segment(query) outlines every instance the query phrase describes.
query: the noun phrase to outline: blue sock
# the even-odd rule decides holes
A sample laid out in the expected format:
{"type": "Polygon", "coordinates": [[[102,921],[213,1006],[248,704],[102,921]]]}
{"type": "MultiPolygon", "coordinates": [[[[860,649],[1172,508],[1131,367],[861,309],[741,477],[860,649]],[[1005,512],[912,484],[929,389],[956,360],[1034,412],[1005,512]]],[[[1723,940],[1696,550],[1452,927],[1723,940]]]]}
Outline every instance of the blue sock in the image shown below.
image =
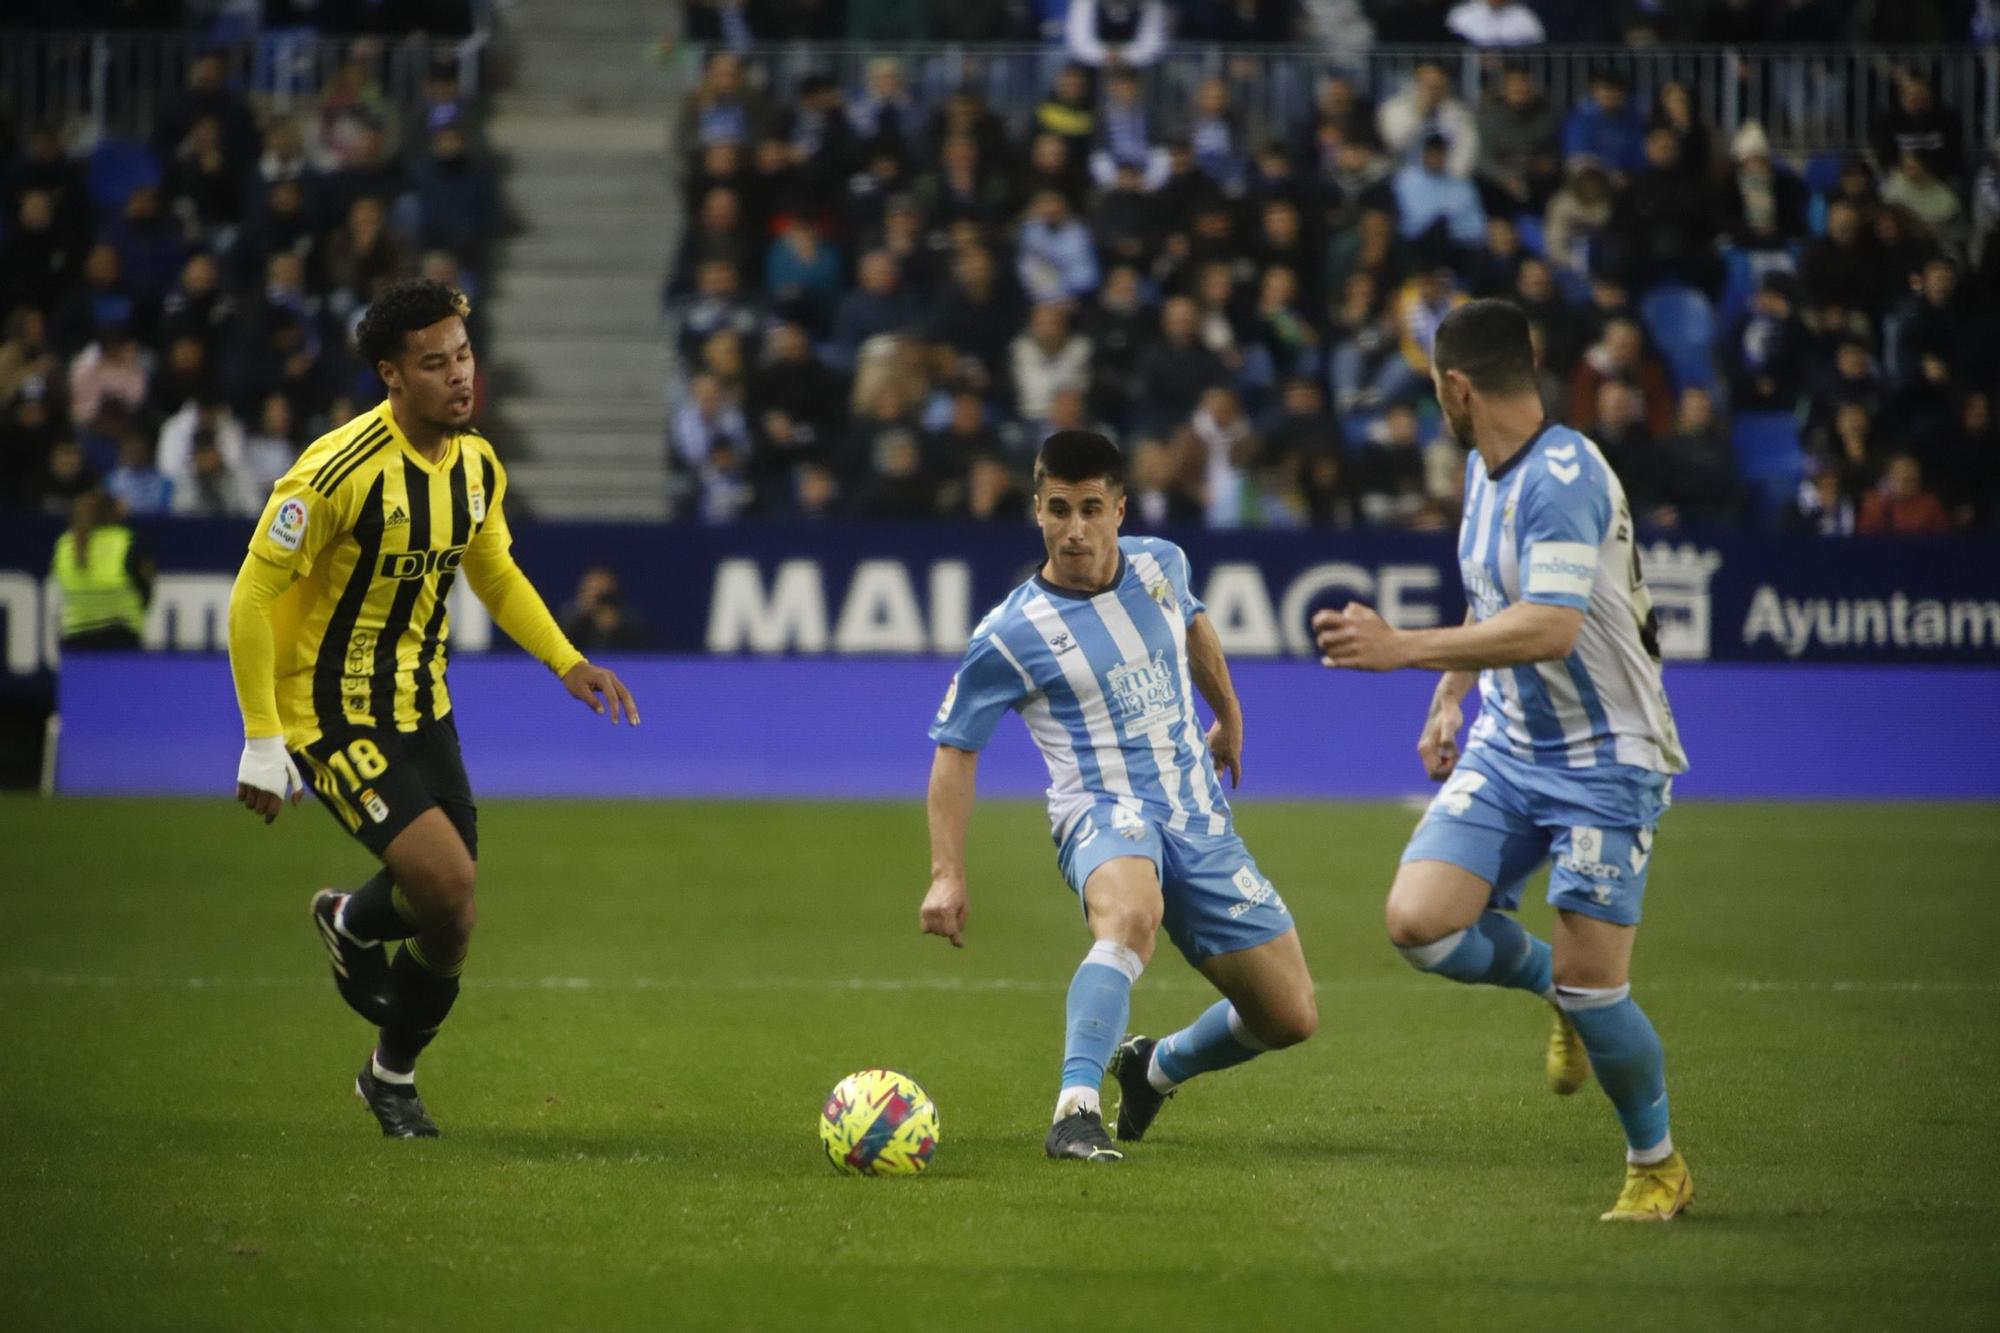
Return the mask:
{"type": "Polygon", "coordinates": [[[1425,945],[1399,947],[1399,951],[1419,970],[1439,974],[1458,981],[1522,989],[1548,998],[1553,988],[1551,946],[1529,933],[1506,913],[1489,910],[1468,928],[1425,945]]]}
{"type": "Polygon", "coordinates": [[[1167,1091],[1199,1074],[1224,1069],[1247,1062],[1267,1050],[1246,1028],[1230,1002],[1223,1000],[1212,1005],[1189,1026],[1161,1040],[1154,1049],[1148,1078],[1159,1091],[1167,1091]]]}
{"type": "Polygon", "coordinates": [[[1575,1025],[1589,1055],[1593,1073],[1615,1106],[1628,1142],[1628,1159],[1635,1162],[1658,1161],[1672,1152],[1662,1046],[1653,1027],[1631,996],[1629,984],[1612,989],[1557,988],[1556,1001],[1575,1025]]]}
{"type": "Polygon", "coordinates": [[[1078,968],[1068,993],[1066,1042],[1057,1117],[1079,1106],[1095,1111],[1099,1109],[1099,1093],[1109,1059],[1123,1035],[1128,1014],[1131,988],[1144,966],[1136,952],[1110,941],[1097,941],[1078,968]]]}

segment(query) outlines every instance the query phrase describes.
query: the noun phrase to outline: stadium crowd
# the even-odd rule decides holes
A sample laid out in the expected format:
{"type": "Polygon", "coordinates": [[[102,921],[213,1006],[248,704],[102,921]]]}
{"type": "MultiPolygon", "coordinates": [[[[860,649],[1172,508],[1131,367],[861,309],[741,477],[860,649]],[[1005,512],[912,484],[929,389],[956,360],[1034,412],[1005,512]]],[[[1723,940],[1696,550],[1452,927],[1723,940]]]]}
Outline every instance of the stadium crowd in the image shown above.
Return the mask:
{"type": "Polygon", "coordinates": [[[105,135],[87,142],[78,126],[0,120],[0,502],[66,516],[79,496],[103,487],[127,513],[251,516],[306,442],[380,398],[380,382],[352,351],[351,329],[378,288],[419,271],[477,293],[500,214],[495,176],[479,155],[479,113],[449,65],[431,68],[420,105],[394,108],[378,86],[376,40],[358,39],[315,102],[283,113],[265,109],[233,85],[220,52],[190,61],[185,85],[142,138],[105,135]]]}
{"type": "MultiPolygon", "coordinates": [[[[783,102],[765,96],[757,60],[712,51],[680,127],[689,221],[665,290],[685,371],[669,435],[686,513],[721,522],[745,515],[1018,518],[1027,461],[1044,431],[1083,424],[1112,431],[1131,457],[1135,525],[1440,527],[1455,522],[1463,453],[1442,440],[1428,384],[1427,342],[1442,314],[1473,295],[1509,295],[1528,308],[1541,345],[1550,415],[1592,433],[1621,473],[1640,521],[1652,528],[1750,524],[1832,534],[1992,528],[2000,514],[2000,446],[1992,419],[1994,294],[2000,290],[2000,159],[1970,142],[1924,76],[1906,71],[1865,147],[1790,161],[1754,121],[1725,137],[1677,84],[1643,106],[1609,63],[1577,106],[1554,106],[1528,67],[1494,54],[1430,58],[1376,104],[1347,78],[1327,78],[1294,125],[1251,124],[1228,78],[1208,79],[1188,105],[1163,114],[1147,96],[1152,71],[1112,55],[1096,68],[1074,46],[1034,107],[991,107],[969,86],[927,103],[898,57],[873,59],[857,87],[811,75],[783,102]],[[1462,57],[1493,61],[1478,104],[1462,101],[1462,57]]],[[[1703,13],[1784,16],[1813,6],[1725,4],[1703,13]]],[[[722,5],[751,28],[757,7],[722,5]]]]}

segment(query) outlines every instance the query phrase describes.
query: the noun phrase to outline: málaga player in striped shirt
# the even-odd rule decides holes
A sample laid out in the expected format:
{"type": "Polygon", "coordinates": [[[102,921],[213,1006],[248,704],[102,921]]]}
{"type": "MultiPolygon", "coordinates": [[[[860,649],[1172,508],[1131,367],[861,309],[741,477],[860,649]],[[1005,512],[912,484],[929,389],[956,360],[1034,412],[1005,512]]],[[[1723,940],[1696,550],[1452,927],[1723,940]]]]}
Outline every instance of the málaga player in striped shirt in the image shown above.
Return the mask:
{"type": "Polygon", "coordinates": [[[640,722],[632,697],[611,671],[592,665],[570,644],[513,558],[503,507],[507,479],[490,443],[470,428],[474,360],[463,319],[466,297],[434,281],[395,284],[371,305],[358,329],[359,347],[387,384],[387,400],[311,444],[273,490],[232,590],[229,653],[247,740],[238,771],[238,799],[269,822],[304,790],[300,770],[339,823],[382,861],[384,868],[353,894],[322,890],[311,907],[342,997],[381,1031],[374,1051],[357,1076],[356,1089],[389,1137],[429,1137],[438,1133],[414,1088],[415,1062],[452,1007],[474,917],[477,816],[462,760],[446,676],[447,596],[460,571],[500,626],[597,712],[640,722]],[[404,941],[391,963],[385,944],[404,941]]]}
{"type": "Polygon", "coordinates": [[[1104,1130],[1099,1089],[1109,1066],[1119,1082],[1118,1140],[1141,1139],[1168,1095],[1186,1080],[1307,1039],[1317,1024],[1313,987],[1289,912],[1235,832],[1217,769],[1240,779],[1244,723],[1217,635],[1191,589],[1189,562],[1180,548],[1161,540],[1117,536],[1125,510],[1123,458],[1108,438],[1086,431],[1063,431],[1048,438],[1037,458],[1035,508],[1047,551],[1044,565],[978,625],[930,732],[937,748],[928,792],[933,880],[922,906],[923,929],[963,945],[968,908],[964,847],[979,754],[1005,712],[1018,710],[1049,767],[1048,809],[1061,872],[1081,901],[1093,941],[1068,992],[1066,1043],[1054,1120],[1044,1147],[1049,1158],[1110,1162],[1123,1156],[1104,1130]],[[1149,960],[1159,927],[1224,996],[1183,1030],[1158,1041],[1124,1034],[1131,987],[1149,960]],[[1197,689],[1217,719],[1204,734],[1193,707],[1197,689]]]}
{"type": "Polygon", "coordinates": [[[1546,1074],[1554,1091],[1572,1094],[1595,1073],[1622,1123],[1628,1146],[1626,1183],[1605,1220],[1668,1221],[1692,1201],[1692,1180],[1670,1134],[1662,1043],[1631,994],[1628,971],[1659,819],[1668,806],[1671,777],[1688,767],[1662,683],[1656,620],[1634,546],[1631,513],[1619,481],[1588,437],[1544,420],[1526,317],[1508,302],[1487,300],[1462,305],[1441,323],[1434,345],[1432,378],[1452,434],[1470,449],[1458,555],[1470,609],[1463,627],[1398,632],[1364,606],[1320,613],[1313,622],[1328,666],[1370,670],[1418,668],[1442,671],[1418,747],[1428,775],[1445,783],[1413,834],[1390,892],[1386,913],[1390,938],[1414,966],[1458,981],[1522,989],[1556,1005],[1546,1074]],[[1551,858],[1548,898],[1557,911],[1553,949],[1514,921],[1526,878],[1551,858]],[[1477,680],[1480,713],[1460,757],[1461,702],[1477,680]]]}

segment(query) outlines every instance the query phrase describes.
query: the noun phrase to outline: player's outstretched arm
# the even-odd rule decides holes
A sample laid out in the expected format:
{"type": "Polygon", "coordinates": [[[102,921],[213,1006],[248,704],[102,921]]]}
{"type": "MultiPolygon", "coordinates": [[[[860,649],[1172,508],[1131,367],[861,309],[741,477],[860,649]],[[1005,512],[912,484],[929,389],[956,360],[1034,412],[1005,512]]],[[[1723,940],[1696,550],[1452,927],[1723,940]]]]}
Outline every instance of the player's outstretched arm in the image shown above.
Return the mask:
{"type": "Polygon", "coordinates": [[[1196,614],[1188,624],[1187,645],[1189,668],[1195,685],[1216,718],[1207,735],[1207,743],[1218,773],[1228,771],[1232,788],[1240,785],[1242,766],[1243,716],[1218,634],[1206,614],[1196,614]]]}
{"type": "Polygon", "coordinates": [[[966,833],[974,801],[979,754],[942,744],[937,747],[928,788],[927,807],[932,860],[931,883],[921,906],[922,931],[948,938],[954,947],[963,947],[963,935],[968,910],[964,853],[966,833]]]}
{"type": "Polygon", "coordinates": [[[1377,672],[1413,668],[1455,672],[1482,670],[1563,659],[1571,653],[1584,613],[1574,608],[1522,601],[1480,622],[1457,627],[1397,631],[1370,608],[1353,602],[1340,611],[1322,610],[1314,616],[1312,624],[1324,666],[1377,672]]]}
{"type": "Polygon", "coordinates": [[[229,660],[247,740],[239,763],[236,798],[269,825],[277,816],[288,797],[295,805],[304,797],[304,784],[286,749],[276,701],[276,651],[271,619],[272,605],[297,578],[293,572],[250,553],[244,560],[233,585],[228,611],[229,660]]]}

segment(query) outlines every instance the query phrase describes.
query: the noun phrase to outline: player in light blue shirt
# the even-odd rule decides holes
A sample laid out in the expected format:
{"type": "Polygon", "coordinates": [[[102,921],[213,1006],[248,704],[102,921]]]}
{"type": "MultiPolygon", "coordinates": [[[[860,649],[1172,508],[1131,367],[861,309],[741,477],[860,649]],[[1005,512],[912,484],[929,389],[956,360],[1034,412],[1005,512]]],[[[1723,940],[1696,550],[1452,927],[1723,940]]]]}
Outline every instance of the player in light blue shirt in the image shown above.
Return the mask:
{"type": "Polygon", "coordinates": [[[1099,1092],[1108,1067],[1120,1084],[1118,1144],[1141,1139],[1168,1095],[1186,1080],[1307,1039],[1317,1024],[1313,987],[1289,912],[1235,832],[1217,769],[1240,779],[1243,721],[1217,634],[1193,592],[1187,556],[1168,541],[1117,536],[1125,511],[1123,458],[1108,438],[1090,431],[1061,431],[1047,439],[1037,459],[1035,509],[1047,551],[1044,565],[977,626],[929,734],[938,743],[929,787],[932,881],[922,907],[923,929],[962,947],[968,913],[964,845],[979,755],[1005,712],[1019,711],[1047,764],[1049,819],[1062,873],[1082,903],[1093,941],[1068,992],[1065,1056],[1047,1155],[1058,1160],[1117,1161],[1123,1156],[1104,1129],[1099,1092]],[[1224,996],[1186,1028],[1159,1041],[1124,1034],[1130,995],[1163,925],[1177,948],[1224,996]],[[1193,707],[1198,690],[1217,719],[1204,733],[1193,707]]]}
{"type": "Polygon", "coordinates": [[[1313,622],[1326,665],[1366,670],[1421,668],[1443,671],[1417,748],[1430,778],[1445,781],[1405,850],[1385,911],[1391,939],[1415,967],[1460,981],[1523,989],[1556,1006],[1546,1070],[1553,1091],[1572,1094],[1594,1073],[1616,1109],[1628,1143],[1625,1187],[1604,1220],[1668,1221],[1693,1200],[1691,1177],[1671,1138],[1661,1042],[1631,995],[1629,965],[1659,819],[1668,806],[1671,777],[1688,767],[1662,683],[1656,621],[1634,544],[1632,516],[1619,481],[1588,437],[1544,420],[1526,317],[1508,302],[1488,300],[1464,304],[1441,324],[1433,351],[1433,381],[1449,429],[1470,450],[1458,554],[1470,610],[1464,627],[1398,632],[1365,606],[1318,613],[1313,622]],[[1527,876],[1553,858],[1548,897],[1557,910],[1553,949],[1513,920],[1527,876]],[[1480,709],[1461,757],[1462,700],[1477,679],[1480,709]]]}

